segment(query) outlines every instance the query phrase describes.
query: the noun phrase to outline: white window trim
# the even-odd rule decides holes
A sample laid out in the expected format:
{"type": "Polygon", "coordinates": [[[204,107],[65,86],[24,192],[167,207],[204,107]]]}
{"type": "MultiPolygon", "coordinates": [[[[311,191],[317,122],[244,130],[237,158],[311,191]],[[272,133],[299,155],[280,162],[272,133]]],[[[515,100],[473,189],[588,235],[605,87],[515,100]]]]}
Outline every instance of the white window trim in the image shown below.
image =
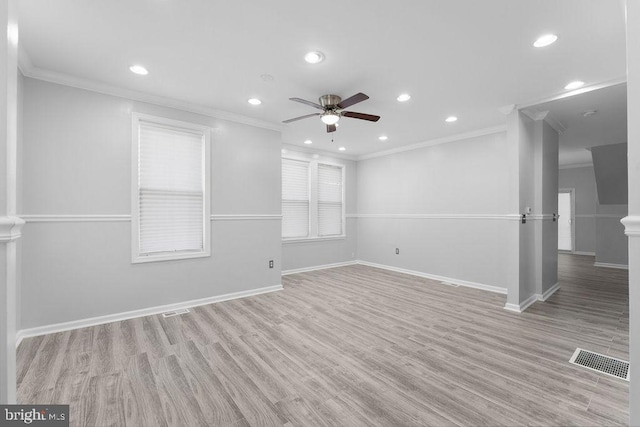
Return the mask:
{"type": "Polygon", "coordinates": [[[211,221],[210,196],[211,192],[210,159],[210,139],[211,129],[206,126],[134,112],[132,116],[132,157],[131,169],[132,173],[131,180],[131,234],[132,242],[131,263],[141,263],[209,257],[211,253],[211,221]],[[139,126],[140,122],[144,122],[202,132],[204,140],[204,152],[203,165],[204,169],[203,222],[203,249],[198,251],[181,251],[170,253],[140,254],[139,235],[139,189],[138,170],[139,126]]]}
{"type": "Polygon", "coordinates": [[[346,183],[346,169],[344,164],[329,161],[310,159],[293,154],[281,156],[284,159],[309,162],[309,177],[310,192],[309,231],[309,236],[305,237],[282,238],[282,243],[292,243],[313,242],[337,240],[342,240],[347,238],[346,231],[346,205],[345,201],[346,183]],[[317,186],[318,182],[318,164],[322,164],[331,166],[340,167],[342,174],[342,234],[329,236],[318,236],[318,190],[317,186]]]}

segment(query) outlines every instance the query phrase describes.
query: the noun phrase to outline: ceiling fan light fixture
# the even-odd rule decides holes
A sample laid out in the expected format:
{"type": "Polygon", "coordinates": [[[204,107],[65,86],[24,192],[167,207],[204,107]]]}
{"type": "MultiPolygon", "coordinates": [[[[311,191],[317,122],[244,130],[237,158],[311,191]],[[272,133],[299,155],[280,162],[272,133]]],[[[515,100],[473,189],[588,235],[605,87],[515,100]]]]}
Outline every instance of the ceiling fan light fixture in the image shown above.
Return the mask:
{"type": "Polygon", "coordinates": [[[316,64],[322,62],[324,58],[324,54],[321,54],[323,53],[316,51],[312,51],[314,52],[309,52],[304,56],[305,61],[311,64],[316,64]]]}
{"type": "Polygon", "coordinates": [[[339,121],[340,117],[339,115],[333,112],[329,111],[321,115],[321,121],[327,125],[334,125],[339,121]]]}

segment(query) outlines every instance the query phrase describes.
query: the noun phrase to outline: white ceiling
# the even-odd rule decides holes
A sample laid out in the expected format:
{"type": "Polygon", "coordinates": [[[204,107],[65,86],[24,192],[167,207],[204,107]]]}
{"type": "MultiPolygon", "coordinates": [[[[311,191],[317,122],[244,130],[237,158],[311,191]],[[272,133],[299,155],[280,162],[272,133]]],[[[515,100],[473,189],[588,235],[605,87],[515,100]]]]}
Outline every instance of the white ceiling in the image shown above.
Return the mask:
{"type": "Polygon", "coordinates": [[[592,162],[591,154],[588,149],[595,146],[615,144],[627,142],[627,84],[620,84],[574,96],[539,104],[528,109],[534,113],[548,111],[552,120],[559,123],[564,130],[560,134],[560,165],[566,165],[587,164],[592,162]],[[596,114],[586,117],[582,114],[587,111],[596,111],[596,114]]]}
{"type": "Polygon", "coordinates": [[[497,110],[503,105],[527,103],[559,94],[567,82],[579,79],[591,85],[625,77],[625,26],[621,2],[609,0],[410,0],[399,2],[376,0],[325,1],[111,0],[20,0],[20,42],[31,63],[28,74],[53,73],[173,99],[278,124],[283,120],[317,111],[313,108],[287,100],[293,96],[315,101],[321,94],[334,93],[344,98],[361,91],[372,98],[348,109],[383,116],[377,124],[343,117],[333,142],[318,117],[283,126],[283,143],[301,146],[304,140],[311,139],[315,148],[336,153],[337,146],[347,146],[346,154],[357,156],[503,124],[506,118],[497,110]],[[550,31],[560,36],[556,44],[538,50],[531,45],[537,37],[550,31]],[[307,64],[302,57],[310,50],[323,51],[327,60],[317,65],[307,64]],[[127,67],[135,63],[148,67],[150,74],[144,77],[132,74],[127,67]],[[412,94],[410,102],[398,103],[394,98],[403,91],[412,94]],[[251,106],[245,101],[253,96],[262,99],[262,106],[251,106]],[[443,122],[449,114],[460,117],[456,123],[443,122]],[[275,80],[266,83],[260,76],[269,73],[275,80]],[[377,139],[382,133],[390,137],[385,144],[377,139]]]}

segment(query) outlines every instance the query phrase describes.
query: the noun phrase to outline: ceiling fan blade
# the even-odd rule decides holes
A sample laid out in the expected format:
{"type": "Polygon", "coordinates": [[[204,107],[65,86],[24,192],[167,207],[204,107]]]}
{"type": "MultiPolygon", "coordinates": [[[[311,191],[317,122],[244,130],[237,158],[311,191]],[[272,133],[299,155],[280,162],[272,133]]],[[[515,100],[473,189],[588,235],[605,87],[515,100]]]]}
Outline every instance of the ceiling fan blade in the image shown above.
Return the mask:
{"type": "Polygon", "coordinates": [[[341,109],[343,109],[355,104],[366,100],[370,98],[369,97],[363,93],[358,93],[344,100],[337,104],[337,106],[341,109]]]}
{"type": "Polygon", "coordinates": [[[336,125],[334,124],[332,125],[326,125],[327,131],[327,133],[335,132],[336,130],[336,125]]]}
{"type": "Polygon", "coordinates": [[[307,118],[321,115],[321,113],[312,113],[314,114],[310,114],[294,118],[283,121],[283,123],[288,123],[300,120],[307,118]]]}
{"type": "Polygon", "coordinates": [[[305,104],[321,110],[324,110],[324,107],[323,107],[319,104],[313,102],[298,98],[288,98],[292,101],[293,101],[305,104]]]}
{"type": "Polygon", "coordinates": [[[341,113],[342,116],[352,118],[353,118],[375,122],[377,122],[380,118],[380,116],[361,113],[355,112],[345,111],[341,113]]]}

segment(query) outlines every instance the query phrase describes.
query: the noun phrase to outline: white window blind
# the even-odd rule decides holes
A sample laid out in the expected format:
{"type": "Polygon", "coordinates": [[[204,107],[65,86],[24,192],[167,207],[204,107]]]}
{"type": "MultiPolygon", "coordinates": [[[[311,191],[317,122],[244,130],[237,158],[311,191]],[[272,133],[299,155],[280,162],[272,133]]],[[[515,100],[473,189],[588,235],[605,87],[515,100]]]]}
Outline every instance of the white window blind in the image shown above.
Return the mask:
{"type": "Polygon", "coordinates": [[[318,177],[317,181],[318,189],[318,236],[331,236],[343,234],[343,185],[342,178],[343,176],[341,167],[323,164],[318,164],[318,177]]]}
{"type": "Polygon", "coordinates": [[[209,243],[208,232],[209,228],[207,187],[208,177],[207,145],[208,137],[205,130],[195,125],[191,128],[164,124],[160,118],[157,122],[134,118],[137,128],[137,185],[134,203],[137,204],[134,244],[134,263],[154,260],[187,258],[195,256],[205,256],[209,254],[209,243]]]}
{"type": "Polygon", "coordinates": [[[309,163],[307,162],[288,159],[282,159],[282,238],[303,238],[309,236],[310,191],[309,178],[309,163]]]}

